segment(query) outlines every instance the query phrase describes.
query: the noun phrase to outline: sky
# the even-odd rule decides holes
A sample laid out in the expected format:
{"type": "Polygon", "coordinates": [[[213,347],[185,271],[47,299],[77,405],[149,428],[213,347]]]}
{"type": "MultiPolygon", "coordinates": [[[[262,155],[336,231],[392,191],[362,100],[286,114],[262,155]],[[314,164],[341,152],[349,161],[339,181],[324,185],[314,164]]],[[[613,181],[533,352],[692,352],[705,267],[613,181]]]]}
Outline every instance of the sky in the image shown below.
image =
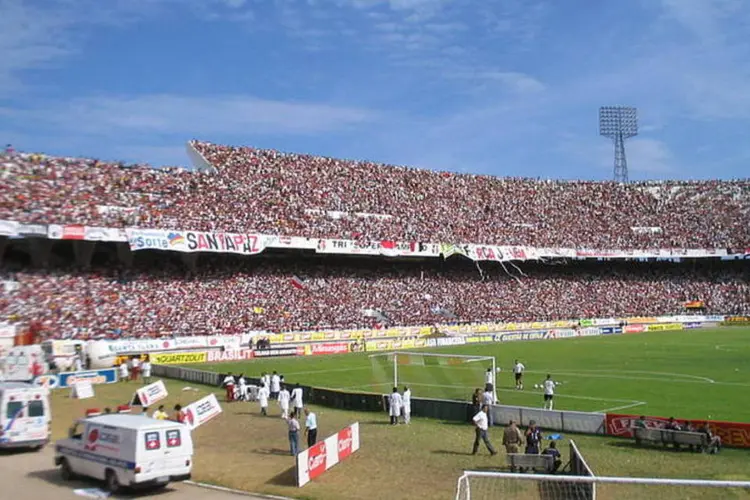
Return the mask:
{"type": "Polygon", "coordinates": [[[623,104],[638,107],[640,134],[626,144],[631,179],[750,177],[750,2],[745,0],[275,0],[0,0],[0,142],[13,144],[17,150],[165,165],[189,165],[184,144],[191,139],[461,172],[507,176],[607,180],[613,176],[613,142],[598,135],[598,107],[623,104]]]}

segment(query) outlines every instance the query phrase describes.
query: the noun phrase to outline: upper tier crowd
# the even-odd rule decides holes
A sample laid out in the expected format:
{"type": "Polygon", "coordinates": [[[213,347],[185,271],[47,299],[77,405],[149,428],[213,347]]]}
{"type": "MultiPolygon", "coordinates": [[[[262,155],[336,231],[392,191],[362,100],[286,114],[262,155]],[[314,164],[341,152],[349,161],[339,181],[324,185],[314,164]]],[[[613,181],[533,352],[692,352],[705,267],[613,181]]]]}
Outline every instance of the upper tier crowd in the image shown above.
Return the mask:
{"type": "Polygon", "coordinates": [[[392,325],[432,325],[452,322],[522,321],[671,314],[684,314],[686,301],[703,300],[708,314],[750,314],[750,270],[734,266],[694,270],[689,266],[600,265],[592,269],[578,266],[524,266],[526,276],[511,268],[514,278],[498,267],[486,266],[483,279],[476,269],[457,266],[420,268],[413,266],[386,267],[377,270],[360,267],[305,265],[300,263],[228,264],[216,259],[193,274],[169,263],[137,267],[130,271],[116,271],[111,268],[82,272],[67,270],[38,271],[21,268],[16,272],[8,272],[1,278],[17,284],[15,291],[0,293],[0,309],[5,319],[25,324],[37,321],[46,337],[121,335],[130,337],[240,333],[254,330],[283,331],[318,330],[329,328],[368,328],[392,325]],[[365,315],[364,309],[374,310],[389,318],[384,322],[365,315]],[[301,276],[302,284],[289,281],[293,275],[301,276]],[[456,316],[453,320],[446,318],[446,311],[456,316]]]}
{"type": "Polygon", "coordinates": [[[88,159],[59,158],[36,154],[7,153],[0,158],[5,188],[0,191],[0,218],[29,223],[52,223],[118,227],[129,225],[154,228],[254,232],[306,237],[591,248],[742,248],[750,245],[750,180],[616,184],[612,182],[567,182],[457,174],[248,148],[193,142],[194,146],[216,170],[211,174],[177,168],[153,169],[143,165],[124,165],[88,159]]]}

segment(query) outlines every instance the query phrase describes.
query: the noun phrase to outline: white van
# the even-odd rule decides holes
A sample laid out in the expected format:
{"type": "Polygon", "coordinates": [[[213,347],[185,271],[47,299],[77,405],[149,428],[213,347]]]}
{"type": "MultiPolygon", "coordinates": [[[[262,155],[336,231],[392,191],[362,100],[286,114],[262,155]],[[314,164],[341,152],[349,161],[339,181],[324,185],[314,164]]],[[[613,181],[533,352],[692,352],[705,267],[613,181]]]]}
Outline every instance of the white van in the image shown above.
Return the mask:
{"type": "Polygon", "coordinates": [[[50,410],[47,389],[23,382],[0,382],[0,448],[33,448],[39,450],[50,441],[50,410]]]}
{"type": "Polygon", "coordinates": [[[113,493],[124,487],[136,488],[143,487],[165,487],[169,482],[187,480],[191,477],[193,446],[190,429],[181,423],[165,420],[158,420],[142,415],[116,414],[107,414],[80,419],[70,430],[70,437],[56,442],[55,455],[55,465],[60,466],[63,478],[68,481],[78,475],[106,481],[106,489],[113,493]]]}

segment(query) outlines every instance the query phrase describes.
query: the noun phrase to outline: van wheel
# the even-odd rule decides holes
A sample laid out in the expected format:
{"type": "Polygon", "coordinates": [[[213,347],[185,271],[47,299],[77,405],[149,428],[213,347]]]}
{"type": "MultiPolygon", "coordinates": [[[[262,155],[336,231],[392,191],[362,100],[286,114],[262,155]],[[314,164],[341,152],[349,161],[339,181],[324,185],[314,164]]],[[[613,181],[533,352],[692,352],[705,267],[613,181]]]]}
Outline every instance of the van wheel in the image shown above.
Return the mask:
{"type": "Polygon", "coordinates": [[[61,464],[61,476],[64,481],[68,481],[73,480],[75,476],[70,466],[68,461],[66,459],[62,459],[61,464]]]}
{"type": "Polygon", "coordinates": [[[106,490],[112,494],[116,493],[120,490],[120,485],[115,472],[111,470],[108,470],[105,477],[106,485],[106,490]]]}

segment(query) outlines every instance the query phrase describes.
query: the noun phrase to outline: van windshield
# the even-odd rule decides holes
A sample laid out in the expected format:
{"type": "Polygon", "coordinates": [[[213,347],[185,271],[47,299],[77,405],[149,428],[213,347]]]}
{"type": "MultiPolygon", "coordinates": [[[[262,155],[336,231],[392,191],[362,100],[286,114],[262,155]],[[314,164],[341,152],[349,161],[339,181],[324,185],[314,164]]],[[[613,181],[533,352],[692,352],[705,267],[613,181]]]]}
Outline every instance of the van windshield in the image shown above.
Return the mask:
{"type": "Polygon", "coordinates": [[[43,402],[40,400],[33,400],[28,403],[28,407],[27,411],[28,417],[42,417],[45,415],[43,402]]]}
{"type": "Polygon", "coordinates": [[[19,401],[9,401],[7,405],[7,411],[6,418],[11,419],[16,418],[19,414],[23,407],[23,403],[19,401]]]}

